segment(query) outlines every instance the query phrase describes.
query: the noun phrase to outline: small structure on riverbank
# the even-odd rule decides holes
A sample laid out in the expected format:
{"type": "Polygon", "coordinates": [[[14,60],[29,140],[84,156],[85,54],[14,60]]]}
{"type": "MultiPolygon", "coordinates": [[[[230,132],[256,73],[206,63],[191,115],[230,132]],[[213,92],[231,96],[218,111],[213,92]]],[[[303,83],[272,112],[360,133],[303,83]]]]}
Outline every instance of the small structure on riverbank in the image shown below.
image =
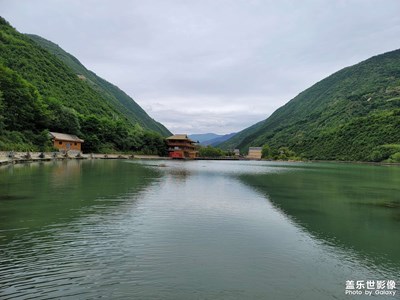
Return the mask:
{"type": "Polygon", "coordinates": [[[250,147],[249,150],[247,157],[249,159],[261,159],[262,155],[262,147],[250,147]]]}
{"type": "Polygon", "coordinates": [[[166,139],[168,146],[169,157],[174,158],[184,159],[185,158],[190,158],[192,159],[198,157],[198,152],[196,149],[195,142],[188,138],[189,137],[185,134],[177,134],[167,138],[166,139]]]}
{"type": "Polygon", "coordinates": [[[50,132],[50,135],[52,139],[54,148],[64,151],[68,151],[72,150],[81,152],[81,146],[84,141],[75,135],[67,134],[62,133],[50,132]]]}

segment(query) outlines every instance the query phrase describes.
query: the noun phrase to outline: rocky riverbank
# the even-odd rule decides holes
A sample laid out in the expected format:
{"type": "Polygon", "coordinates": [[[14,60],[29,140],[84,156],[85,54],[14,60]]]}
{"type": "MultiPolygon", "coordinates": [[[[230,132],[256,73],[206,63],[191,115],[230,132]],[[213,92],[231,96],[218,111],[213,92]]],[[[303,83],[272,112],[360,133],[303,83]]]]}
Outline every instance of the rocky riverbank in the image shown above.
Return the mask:
{"type": "Polygon", "coordinates": [[[98,154],[93,153],[87,154],[83,154],[80,152],[70,152],[66,153],[58,152],[22,152],[4,151],[0,151],[0,165],[35,162],[56,160],[79,159],[165,159],[165,158],[153,155],[138,155],[116,154],[98,154]]]}

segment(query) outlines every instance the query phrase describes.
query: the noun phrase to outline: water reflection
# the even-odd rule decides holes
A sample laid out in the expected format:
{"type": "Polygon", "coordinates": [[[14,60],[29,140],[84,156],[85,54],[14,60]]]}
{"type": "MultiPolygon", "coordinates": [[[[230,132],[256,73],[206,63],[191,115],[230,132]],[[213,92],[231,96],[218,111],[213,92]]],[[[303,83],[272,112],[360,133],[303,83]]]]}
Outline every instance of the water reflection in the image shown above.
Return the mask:
{"type": "Polygon", "coordinates": [[[279,175],[267,173],[256,176],[245,174],[238,177],[241,181],[261,192],[278,208],[284,213],[314,236],[328,244],[347,250],[356,251],[367,262],[384,265],[400,271],[400,236],[398,232],[400,228],[399,216],[400,212],[400,168],[396,167],[389,168],[380,166],[319,164],[280,173],[279,175]]]}
{"type": "Polygon", "coordinates": [[[24,164],[6,167],[0,171],[0,182],[1,192],[0,200],[3,204],[0,208],[0,243],[10,240],[14,234],[16,229],[27,229],[34,231],[48,225],[67,222],[80,216],[100,200],[109,198],[114,199],[130,193],[137,193],[157,179],[159,173],[154,170],[137,165],[126,164],[119,161],[86,161],[73,160],[69,161],[59,161],[44,163],[24,164]]]}
{"type": "MultiPolygon", "coordinates": [[[[398,232],[400,228],[400,168],[396,166],[387,166],[322,163],[236,162],[215,161],[211,162],[198,161],[179,163],[170,162],[161,170],[167,175],[176,178],[176,174],[188,174],[199,177],[205,176],[217,185],[214,189],[218,190],[219,195],[228,195],[228,190],[219,191],[229,183],[230,185],[243,183],[262,194],[282,213],[289,217],[293,222],[324,243],[349,253],[356,255],[372,268],[378,265],[392,271],[400,271],[400,236],[398,232]],[[226,180],[229,176],[233,181],[226,180]]],[[[203,189],[210,189],[210,183],[202,185],[198,193],[203,193],[203,189]]],[[[242,194],[241,201],[246,201],[246,195],[242,194]]]]}

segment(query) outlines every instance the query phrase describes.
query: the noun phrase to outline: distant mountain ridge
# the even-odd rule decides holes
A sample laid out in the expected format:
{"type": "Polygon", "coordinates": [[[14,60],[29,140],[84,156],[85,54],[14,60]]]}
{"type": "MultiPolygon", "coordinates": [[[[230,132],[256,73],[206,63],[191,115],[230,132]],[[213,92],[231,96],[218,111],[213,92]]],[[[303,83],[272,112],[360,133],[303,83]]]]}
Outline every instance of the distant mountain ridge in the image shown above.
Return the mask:
{"type": "Polygon", "coordinates": [[[234,136],[237,133],[233,133],[222,135],[217,134],[213,133],[207,133],[205,134],[192,134],[188,136],[192,139],[192,140],[197,141],[202,145],[207,146],[207,145],[216,146],[221,143],[234,136]]]}
{"type": "Polygon", "coordinates": [[[189,138],[200,143],[204,142],[205,141],[209,140],[222,136],[214,133],[207,133],[203,134],[192,134],[188,135],[189,138]]]}
{"type": "Polygon", "coordinates": [[[311,159],[332,160],[381,161],[399,152],[400,142],[400,49],[375,56],[353,66],[345,68],[320,81],[304,91],[274,112],[269,118],[243,130],[219,146],[224,149],[240,148],[241,151],[246,151],[251,146],[262,146],[266,144],[274,148],[287,147],[303,157],[311,159]]]}
{"type": "Polygon", "coordinates": [[[221,135],[221,136],[214,138],[210,140],[204,141],[202,144],[206,146],[209,145],[213,146],[213,147],[217,146],[227,140],[233,137],[236,133],[231,133],[229,134],[221,135]]]}

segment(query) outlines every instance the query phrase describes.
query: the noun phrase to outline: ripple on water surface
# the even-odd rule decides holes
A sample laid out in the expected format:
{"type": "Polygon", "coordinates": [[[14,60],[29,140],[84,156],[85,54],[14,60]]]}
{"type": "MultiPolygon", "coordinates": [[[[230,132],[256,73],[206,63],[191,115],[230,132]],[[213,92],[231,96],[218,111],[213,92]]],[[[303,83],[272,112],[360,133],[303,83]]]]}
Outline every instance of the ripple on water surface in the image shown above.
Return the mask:
{"type": "MultiPolygon", "coordinates": [[[[157,167],[157,163],[133,163],[117,161],[105,161],[74,164],[50,164],[40,168],[20,169],[24,179],[30,178],[30,183],[18,180],[18,170],[10,177],[0,177],[0,184],[10,183],[9,193],[30,193],[33,198],[7,202],[1,212],[12,214],[13,220],[1,221],[5,237],[1,243],[0,286],[2,299],[53,299],[57,298],[86,299],[98,298],[145,299],[345,299],[344,290],[346,280],[366,280],[391,279],[400,270],[395,263],[391,270],[383,263],[369,262],[361,251],[347,246],[345,236],[336,236],[337,241],[330,240],[308,225],[306,217],[278,201],[292,194],[270,188],[265,192],[265,183],[282,174],[299,173],[303,178],[317,169],[306,164],[280,164],[249,162],[166,162],[166,167],[157,167]],[[262,178],[261,182],[251,181],[253,177],[262,178]],[[45,185],[47,192],[40,192],[45,185]]],[[[293,187],[299,184],[294,177],[288,177],[293,187]]],[[[326,235],[333,234],[331,230],[322,226],[326,235]]],[[[304,195],[292,195],[294,199],[301,200],[304,195]]],[[[321,174],[328,171],[322,167],[321,174]]],[[[321,214],[317,209],[313,214],[321,214]]]]}

